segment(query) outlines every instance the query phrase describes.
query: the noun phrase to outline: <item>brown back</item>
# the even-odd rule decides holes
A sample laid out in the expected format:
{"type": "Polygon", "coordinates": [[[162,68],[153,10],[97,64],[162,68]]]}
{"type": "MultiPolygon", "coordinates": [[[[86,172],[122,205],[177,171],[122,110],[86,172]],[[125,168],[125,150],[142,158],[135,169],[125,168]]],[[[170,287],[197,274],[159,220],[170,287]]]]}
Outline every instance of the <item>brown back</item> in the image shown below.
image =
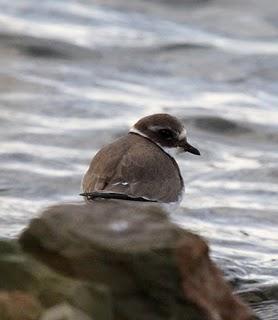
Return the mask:
{"type": "Polygon", "coordinates": [[[183,188],[183,181],[177,163],[158,146],[152,142],[145,138],[136,134],[128,134],[101,149],[92,160],[88,170],[84,176],[82,185],[84,192],[102,191],[124,193],[131,196],[142,197],[163,202],[176,202],[183,188]]]}

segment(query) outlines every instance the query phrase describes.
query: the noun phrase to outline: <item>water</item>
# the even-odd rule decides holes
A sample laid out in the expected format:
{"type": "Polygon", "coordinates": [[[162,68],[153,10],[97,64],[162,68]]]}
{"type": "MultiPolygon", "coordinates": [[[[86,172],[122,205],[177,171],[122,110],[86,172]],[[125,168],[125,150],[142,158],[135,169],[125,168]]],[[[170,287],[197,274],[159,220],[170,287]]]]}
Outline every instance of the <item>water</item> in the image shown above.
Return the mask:
{"type": "Polygon", "coordinates": [[[278,28],[277,17],[278,3],[274,0],[258,1],[252,0],[222,1],[218,0],[156,1],[84,1],[56,0],[43,2],[18,0],[10,1],[0,0],[0,170],[0,233],[2,237],[15,237],[42,207],[55,202],[78,199],[81,178],[95,152],[104,144],[123,134],[136,120],[145,115],[157,112],[168,112],[183,119],[189,133],[189,140],[201,150],[202,157],[178,156],[186,187],[186,195],[182,203],[182,210],[172,217],[180,224],[203,235],[210,242],[214,259],[223,269],[238,291],[244,293],[257,289],[264,293],[264,303],[253,307],[266,319],[277,319],[278,253],[278,89],[278,28]]]}

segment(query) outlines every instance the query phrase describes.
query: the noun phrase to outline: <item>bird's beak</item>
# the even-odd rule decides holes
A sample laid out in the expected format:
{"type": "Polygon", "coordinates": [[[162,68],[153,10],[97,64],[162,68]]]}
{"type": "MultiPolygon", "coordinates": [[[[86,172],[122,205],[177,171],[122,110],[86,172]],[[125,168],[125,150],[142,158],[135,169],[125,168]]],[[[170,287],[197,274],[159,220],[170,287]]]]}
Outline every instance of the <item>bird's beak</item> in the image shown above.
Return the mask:
{"type": "Polygon", "coordinates": [[[182,148],[184,152],[189,152],[196,155],[200,155],[200,151],[196,148],[189,144],[186,139],[184,139],[179,142],[178,147],[182,148]]]}

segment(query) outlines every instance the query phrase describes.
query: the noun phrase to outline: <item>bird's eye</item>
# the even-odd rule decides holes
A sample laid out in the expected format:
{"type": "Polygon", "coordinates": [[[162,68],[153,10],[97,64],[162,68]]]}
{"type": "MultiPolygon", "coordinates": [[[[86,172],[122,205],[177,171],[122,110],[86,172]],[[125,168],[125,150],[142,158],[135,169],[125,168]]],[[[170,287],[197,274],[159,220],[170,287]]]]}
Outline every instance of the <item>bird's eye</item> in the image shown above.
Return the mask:
{"type": "Polygon", "coordinates": [[[174,132],[168,129],[161,129],[158,131],[160,136],[164,139],[169,140],[173,139],[175,135],[174,132]]]}

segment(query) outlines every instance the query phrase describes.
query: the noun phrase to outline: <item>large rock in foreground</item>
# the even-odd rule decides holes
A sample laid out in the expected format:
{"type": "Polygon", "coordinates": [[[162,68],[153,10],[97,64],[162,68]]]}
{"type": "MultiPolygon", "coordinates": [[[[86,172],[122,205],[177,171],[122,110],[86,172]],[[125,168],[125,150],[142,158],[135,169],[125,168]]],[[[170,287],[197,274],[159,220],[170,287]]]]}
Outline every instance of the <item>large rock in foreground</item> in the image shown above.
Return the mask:
{"type": "Polygon", "coordinates": [[[232,294],[230,287],[224,280],[221,272],[210,259],[208,246],[202,238],[178,227],[169,221],[166,215],[159,206],[126,201],[106,200],[99,200],[89,204],[78,203],[57,205],[47,209],[40,218],[34,219],[21,236],[20,243],[25,250],[56,270],[74,278],[83,279],[91,283],[92,294],[98,303],[92,313],[96,320],[104,319],[157,320],[161,319],[190,320],[249,320],[254,319],[251,310],[232,294]]]}

